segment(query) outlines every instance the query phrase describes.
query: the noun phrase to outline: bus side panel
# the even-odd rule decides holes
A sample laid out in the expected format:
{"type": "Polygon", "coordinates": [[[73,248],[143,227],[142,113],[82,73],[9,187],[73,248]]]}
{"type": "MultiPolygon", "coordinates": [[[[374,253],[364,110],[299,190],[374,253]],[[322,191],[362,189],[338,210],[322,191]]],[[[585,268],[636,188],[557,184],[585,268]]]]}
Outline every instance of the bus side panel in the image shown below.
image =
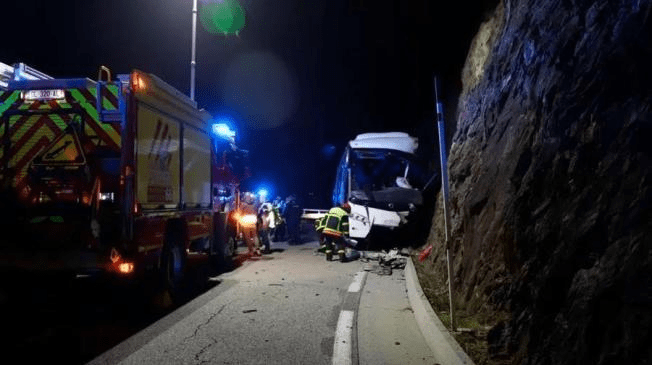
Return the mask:
{"type": "Polygon", "coordinates": [[[144,103],[140,103],[137,116],[138,125],[137,130],[136,149],[137,160],[136,175],[137,185],[136,200],[141,203],[143,209],[170,208],[178,207],[180,201],[179,176],[180,164],[179,141],[180,143],[179,122],[165,114],[159,112],[144,103]]]}
{"type": "Polygon", "coordinates": [[[184,176],[183,189],[183,197],[187,208],[206,208],[210,207],[211,201],[211,191],[210,187],[211,181],[211,139],[206,133],[195,129],[191,127],[184,128],[183,159],[184,176]]]}

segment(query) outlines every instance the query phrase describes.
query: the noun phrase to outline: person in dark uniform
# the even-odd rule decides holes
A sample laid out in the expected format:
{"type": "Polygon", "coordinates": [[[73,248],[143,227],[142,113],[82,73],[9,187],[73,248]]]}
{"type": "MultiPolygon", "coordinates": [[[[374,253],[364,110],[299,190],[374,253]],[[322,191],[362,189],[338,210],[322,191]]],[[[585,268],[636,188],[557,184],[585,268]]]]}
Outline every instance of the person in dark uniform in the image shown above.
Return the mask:
{"type": "Polygon", "coordinates": [[[294,195],[290,195],[286,200],[285,220],[287,224],[288,240],[288,244],[300,244],[301,242],[300,233],[301,213],[301,208],[294,195]]]}

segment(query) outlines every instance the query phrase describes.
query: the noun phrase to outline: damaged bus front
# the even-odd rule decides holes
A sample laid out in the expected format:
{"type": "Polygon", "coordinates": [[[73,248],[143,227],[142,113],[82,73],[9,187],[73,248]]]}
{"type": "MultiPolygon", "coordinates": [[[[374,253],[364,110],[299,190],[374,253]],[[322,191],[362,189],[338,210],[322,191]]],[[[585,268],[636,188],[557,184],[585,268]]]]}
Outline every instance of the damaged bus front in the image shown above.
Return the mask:
{"type": "Polygon", "coordinates": [[[423,204],[422,191],[417,187],[421,180],[419,174],[421,170],[416,162],[417,139],[402,132],[391,132],[387,133],[367,133],[359,135],[353,140],[349,142],[339,163],[332,200],[334,205],[340,205],[347,201],[351,205],[350,224],[350,238],[359,241],[367,239],[373,235],[374,239],[382,237],[388,238],[387,232],[406,233],[414,223],[419,210],[423,204]]]}

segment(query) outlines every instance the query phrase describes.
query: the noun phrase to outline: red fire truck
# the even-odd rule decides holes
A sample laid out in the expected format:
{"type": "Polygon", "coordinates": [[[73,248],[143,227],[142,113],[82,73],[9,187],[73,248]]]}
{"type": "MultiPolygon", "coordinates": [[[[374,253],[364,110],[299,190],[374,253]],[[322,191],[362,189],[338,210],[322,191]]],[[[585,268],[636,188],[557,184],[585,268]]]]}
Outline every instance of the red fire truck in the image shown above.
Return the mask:
{"type": "Polygon", "coordinates": [[[237,202],[239,181],[247,176],[246,151],[240,150],[231,137],[215,134],[211,116],[183,94],[154,75],[136,70],[112,80],[109,69],[101,67],[97,82],[87,78],[63,79],[23,79],[17,74],[0,93],[0,230],[0,267],[36,271],[67,271],[82,275],[99,274],[136,279],[142,274],[154,272],[166,288],[173,292],[180,287],[188,260],[214,257],[224,263],[233,252],[233,229],[229,228],[228,212],[237,202]]]}

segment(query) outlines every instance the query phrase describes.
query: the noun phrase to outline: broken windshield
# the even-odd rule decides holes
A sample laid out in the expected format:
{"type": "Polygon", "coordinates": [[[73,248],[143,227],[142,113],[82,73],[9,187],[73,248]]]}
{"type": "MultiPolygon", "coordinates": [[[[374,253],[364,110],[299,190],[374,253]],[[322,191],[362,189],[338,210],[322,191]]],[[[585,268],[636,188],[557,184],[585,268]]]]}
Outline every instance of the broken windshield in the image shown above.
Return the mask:
{"type": "Polygon", "coordinates": [[[409,170],[411,156],[405,153],[393,150],[381,149],[355,149],[351,151],[350,160],[352,180],[351,178],[351,186],[352,190],[376,191],[398,186],[397,179],[406,177],[409,170]]]}

